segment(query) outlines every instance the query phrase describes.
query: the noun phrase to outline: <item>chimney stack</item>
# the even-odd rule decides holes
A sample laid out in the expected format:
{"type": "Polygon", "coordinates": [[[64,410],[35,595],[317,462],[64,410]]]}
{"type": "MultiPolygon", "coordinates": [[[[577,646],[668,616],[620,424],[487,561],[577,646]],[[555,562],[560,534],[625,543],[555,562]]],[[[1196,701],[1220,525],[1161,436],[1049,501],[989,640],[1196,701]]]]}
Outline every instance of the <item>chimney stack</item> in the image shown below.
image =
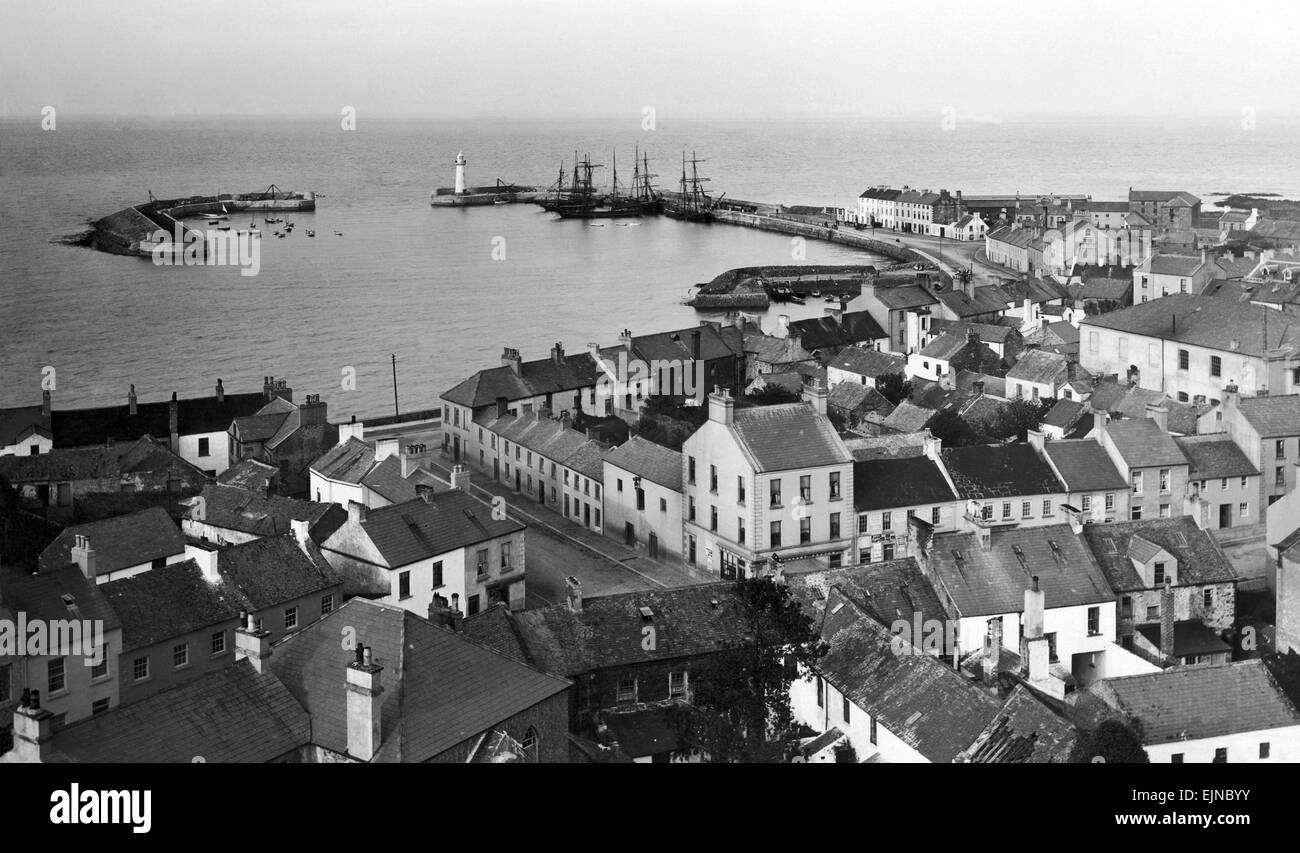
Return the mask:
{"type": "Polygon", "coordinates": [[[804,400],[810,403],[818,414],[826,415],[829,395],[825,380],[820,377],[814,377],[811,382],[803,387],[802,395],[804,400]]]}
{"type": "Polygon", "coordinates": [[[216,401],[223,404],[225,395],[222,379],[218,378],[215,388],[216,401]]]}
{"type": "Polygon", "coordinates": [[[349,662],[346,669],[347,743],[348,754],[364,762],[370,762],[381,747],[381,710],[383,689],[381,685],[381,675],[383,668],[374,662],[371,647],[358,643],[353,660],[349,662]]]}
{"type": "Polygon", "coordinates": [[[264,383],[263,388],[265,400],[268,402],[274,398],[274,376],[264,376],[264,383]]]}
{"type": "Polygon", "coordinates": [[[259,674],[267,671],[268,661],[271,654],[270,631],[263,630],[261,620],[256,618],[253,613],[241,613],[241,626],[235,630],[235,660],[247,658],[259,674]]]}
{"type": "Polygon", "coordinates": [[[1162,402],[1158,403],[1147,403],[1145,406],[1145,417],[1154,421],[1164,433],[1168,431],[1168,407],[1162,402]]]}
{"type": "Polygon", "coordinates": [[[450,479],[452,489],[454,489],[468,492],[471,482],[471,473],[465,464],[458,464],[453,466],[450,479]]]}
{"type": "Polygon", "coordinates": [[[1026,435],[1028,444],[1035,449],[1040,456],[1044,453],[1046,437],[1042,431],[1034,429],[1028,429],[1026,435]]]}
{"type": "Polygon", "coordinates": [[[443,626],[457,632],[463,631],[463,616],[459,610],[451,606],[445,596],[435,593],[429,606],[429,620],[435,624],[443,626]]]}
{"type": "Polygon", "coordinates": [[[187,546],[187,552],[200,568],[206,581],[213,584],[219,583],[221,579],[218,571],[219,550],[214,547],[187,546]]]}
{"type": "Polygon", "coordinates": [[[566,597],[568,609],[573,613],[581,613],[583,608],[583,603],[581,582],[574,576],[568,576],[565,581],[566,589],[566,597]]]}
{"type": "Polygon", "coordinates": [[[1039,585],[1039,578],[1036,574],[1032,579],[1032,586],[1024,591],[1024,609],[1022,617],[1022,633],[1027,638],[1042,637],[1044,632],[1044,618],[1045,596],[1039,585]]]}
{"type": "Polygon", "coordinates": [[[983,675],[985,682],[997,689],[999,665],[1002,643],[1002,618],[998,617],[988,621],[988,628],[985,643],[983,659],[983,675]]]}
{"type": "Polygon", "coordinates": [[[299,422],[301,426],[313,426],[327,423],[327,404],[321,401],[319,394],[308,394],[304,403],[299,406],[299,422]]]}
{"type": "Polygon", "coordinates": [[[345,443],[351,438],[355,438],[358,440],[363,440],[364,434],[364,422],[358,422],[355,414],[351,416],[350,422],[339,425],[339,444],[345,443]]]}
{"type": "Polygon", "coordinates": [[[563,364],[565,358],[565,354],[562,342],[556,342],[551,350],[551,357],[553,362],[556,366],[563,364]]]}
{"type": "Polygon", "coordinates": [[[77,564],[85,578],[92,583],[96,582],[96,555],[86,535],[74,534],[74,544],[71,550],[71,561],[77,564]]]}
{"type": "Polygon", "coordinates": [[[432,485],[425,483],[420,483],[415,485],[415,490],[418,498],[427,504],[432,502],[434,495],[434,490],[432,485]]]}
{"type": "Polygon", "coordinates": [[[725,424],[731,424],[734,419],[734,410],[735,402],[728,391],[715,385],[713,393],[709,395],[709,420],[725,424]]]}
{"type": "Polygon", "coordinates": [[[310,540],[309,529],[309,522],[305,519],[290,519],[290,525],[291,533],[296,541],[302,548],[306,548],[307,544],[310,540]]]}
{"type": "Polygon", "coordinates": [[[496,417],[501,418],[506,416],[508,412],[508,398],[504,396],[499,396],[495,398],[496,410],[496,417]]]}
{"type": "Polygon", "coordinates": [[[1173,593],[1170,578],[1166,575],[1161,592],[1160,617],[1160,652],[1162,659],[1168,662],[1173,662],[1175,649],[1174,642],[1175,609],[1173,593]]]}
{"type": "Polygon", "coordinates": [[[365,504],[354,501],[349,501],[348,506],[348,520],[349,524],[359,524],[365,521],[367,516],[367,508],[365,504]]]}
{"type": "Polygon", "coordinates": [[[128,404],[129,414],[133,416],[137,414],[137,398],[134,384],[131,384],[128,396],[128,404]]]}
{"type": "Polygon", "coordinates": [[[691,331],[691,355],[692,359],[698,362],[701,358],[701,330],[697,328],[691,331]]]}
{"type": "Polygon", "coordinates": [[[40,707],[40,691],[25,688],[22,692],[20,701],[14,712],[13,731],[13,751],[18,762],[25,763],[42,763],[49,755],[52,735],[53,713],[40,707]]]}
{"type": "Polygon", "coordinates": [[[48,417],[51,413],[51,392],[45,389],[42,393],[42,400],[41,415],[48,417]]]}

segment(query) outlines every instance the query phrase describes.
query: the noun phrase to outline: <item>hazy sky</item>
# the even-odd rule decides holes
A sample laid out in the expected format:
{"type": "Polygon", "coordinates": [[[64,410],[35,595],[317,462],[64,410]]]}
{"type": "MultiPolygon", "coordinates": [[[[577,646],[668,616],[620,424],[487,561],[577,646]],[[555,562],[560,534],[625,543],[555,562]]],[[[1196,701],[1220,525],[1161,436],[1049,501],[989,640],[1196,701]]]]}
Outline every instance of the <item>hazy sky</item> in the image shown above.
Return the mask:
{"type": "Polygon", "coordinates": [[[1300,1],[1236,3],[1210,0],[1088,0],[1081,2],[862,0],[858,2],[701,0],[690,2],[431,0],[421,2],[254,0],[172,3],[80,0],[0,0],[0,111],[10,119],[55,105],[61,119],[80,115],[333,114],[348,105],[365,115],[527,116],[638,115],[649,105],[662,117],[878,114],[939,115],[946,107],[968,119],[1055,114],[1238,115],[1250,107],[1261,117],[1300,112],[1300,1]]]}

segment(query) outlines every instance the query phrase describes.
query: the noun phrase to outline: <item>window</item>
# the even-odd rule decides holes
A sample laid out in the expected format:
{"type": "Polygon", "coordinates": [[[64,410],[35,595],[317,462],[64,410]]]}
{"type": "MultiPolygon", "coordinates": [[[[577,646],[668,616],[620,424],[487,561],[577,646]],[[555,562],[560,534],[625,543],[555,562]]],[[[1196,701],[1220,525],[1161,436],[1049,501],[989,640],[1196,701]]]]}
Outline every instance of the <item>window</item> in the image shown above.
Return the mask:
{"type": "Polygon", "coordinates": [[[841,495],[840,490],[840,472],[831,472],[829,476],[830,495],[830,499],[835,500],[839,499],[841,495]]]}
{"type": "Polygon", "coordinates": [[[1002,504],[1002,518],[1005,520],[1012,518],[1012,504],[1008,501],[1004,501],[1002,504]]]}
{"type": "Polygon", "coordinates": [[[107,712],[110,707],[110,700],[107,698],[102,698],[92,703],[92,715],[98,715],[107,712]]]}
{"type": "Polygon", "coordinates": [[[1105,496],[1104,507],[1106,511],[1113,511],[1115,504],[1115,497],[1114,493],[1107,493],[1105,496]]]}
{"type": "Polygon", "coordinates": [[[674,672],[670,671],[669,676],[669,688],[670,698],[685,697],[687,693],[688,676],[686,671],[674,672]]]}
{"type": "Polygon", "coordinates": [[[1143,473],[1140,471],[1136,471],[1132,473],[1132,492],[1139,495],[1143,493],[1143,473]]]}
{"type": "Polygon", "coordinates": [[[1083,512],[1087,512],[1091,511],[1092,503],[1092,499],[1091,495],[1083,495],[1081,498],[1081,508],[1083,512]]]}
{"type": "Polygon", "coordinates": [[[537,749],[539,742],[539,737],[535,727],[530,726],[526,731],[524,736],[520,743],[524,750],[529,753],[533,761],[537,761],[537,749]]]}
{"type": "Polygon", "coordinates": [[[931,524],[936,527],[940,525],[941,515],[941,508],[938,506],[934,506],[931,511],[931,524]]]}
{"type": "Polygon", "coordinates": [[[181,668],[187,666],[189,662],[188,651],[188,643],[181,643],[173,646],[173,668],[181,668]]]}
{"type": "Polygon", "coordinates": [[[661,512],[667,512],[667,503],[666,498],[661,497],[659,501],[659,507],[661,512]]]}
{"type": "Polygon", "coordinates": [[[108,646],[100,646],[97,651],[97,655],[99,662],[91,666],[91,679],[95,680],[106,677],[109,673],[109,667],[108,646]]]}
{"type": "Polygon", "coordinates": [[[1277,466],[1275,469],[1275,486],[1285,486],[1285,466],[1277,466]]]}
{"type": "Polygon", "coordinates": [[[1168,493],[1171,487],[1170,483],[1171,479],[1171,474],[1170,469],[1159,469],[1159,485],[1161,493],[1168,493]]]}
{"type": "MultiPolygon", "coordinates": [[[[432,588],[435,589],[444,585],[443,566],[443,561],[435,561],[432,565],[431,569],[432,575],[432,588]]],[[[322,611],[322,616],[330,610],[325,610],[323,604],[322,611]]],[[[330,600],[330,609],[332,609],[332,596],[327,596],[330,600]]]]}
{"type": "Polygon", "coordinates": [[[1249,504],[1246,502],[1240,502],[1239,505],[1239,517],[1244,518],[1249,516],[1249,504]]]}
{"type": "Polygon", "coordinates": [[[688,496],[688,521],[694,521],[696,517],[696,509],[694,496],[688,496]]]}
{"type": "Polygon", "coordinates": [[[621,479],[616,479],[616,490],[619,494],[623,492],[623,483],[621,479]]]}
{"type": "Polygon", "coordinates": [[[298,623],[298,609],[295,605],[294,607],[285,608],[284,613],[284,629],[289,630],[297,627],[298,623]]]}
{"type": "Polygon", "coordinates": [[[1210,375],[1216,377],[1221,376],[1221,357],[1217,356],[1211,356],[1210,363],[1210,375]]]}
{"type": "Polygon", "coordinates": [[[1171,508],[1170,504],[1164,503],[1159,505],[1159,518],[1167,518],[1171,517],[1171,508]]]}
{"type": "Polygon", "coordinates": [[[1181,348],[1178,352],[1178,369],[1186,372],[1189,368],[1189,351],[1181,348]]]}
{"type": "Polygon", "coordinates": [[[737,537],[738,544],[745,544],[745,526],[743,517],[737,517],[737,528],[738,532],[737,537]]]}
{"type": "Polygon", "coordinates": [[[981,519],[988,521],[993,519],[993,508],[991,503],[982,504],[980,511],[981,519]]]}
{"type": "Polygon", "coordinates": [[[226,649],[226,637],[224,631],[217,631],[212,633],[210,640],[210,654],[214,656],[219,655],[224,653],[226,649]]]}
{"type": "Polygon", "coordinates": [[[816,676],[816,697],[818,707],[824,707],[825,697],[825,683],[821,676],[816,676]]]}
{"type": "MultiPolygon", "coordinates": [[[[1247,488],[1248,481],[1248,477],[1242,476],[1240,481],[1240,485],[1242,489],[1247,488]]],[[[1226,489],[1226,484],[1225,487],[1226,489]]]]}
{"type": "Polygon", "coordinates": [[[616,702],[636,702],[637,683],[635,678],[620,678],[617,683],[616,698],[616,702]]]}
{"type": "Polygon", "coordinates": [[[710,531],[717,531],[718,527],[718,512],[716,506],[710,506],[710,531]]]}
{"type": "Polygon", "coordinates": [[[1094,636],[1100,634],[1100,608],[1095,606],[1088,608],[1087,615],[1087,631],[1090,636],[1094,636]]]}
{"type": "Polygon", "coordinates": [[[210,454],[210,439],[206,437],[198,438],[198,457],[208,457],[210,454]]]}
{"type": "Polygon", "coordinates": [[[710,465],[710,479],[709,488],[711,493],[716,494],[718,490],[718,477],[716,465],[710,465]]]}
{"type": "Polygon", "coordinates": [[[782,506],[781,483],[780,479],[774,479],[769,482],[770,498],[770,507],[776,508],[782,506]]]}
{"type": "Polygon", "coordinates": [[[1270,744],[1267,742],[1261,742],[1259,745],[1259,759],[1268,759],[1270,756],[1270,744]]]}
{"type": "MultiPolygon", "coordinates": [[[[688,457],[688,481],[691,485],[695,483],[695,457],[688,457]]],[[[566,472],[566,483],[567,481],[567,470],[566,472]]]]}
{"type": "Polygon", "coordinates": [[[1224,747],[1216,748],[1213,763],[1227,763],[1228,757],[1228,750],[1225,746],[1224,747]]]}
{"type": "Polygon", "coordinates": [[[1158,587],[1164,585],[1166,564],[1162,561],[1158,561],[1154,563],[1153,576],[1154,585],[1158,587]]]}
{"type": "Polygon", "coordinates": [[[1285,459],[1286,455],[1285,440],[1277,440],[1275,450],[1277,459],[1285,459]]]}
{"type": "Polygon", "coordinates": [[[875,717],[872,717],[870,721],[869,730],[869,735],[870,743],[877,746],[878,740],[877,721],[875,717]]]}
{"type": "Polygon", "coordinates": [[[488,568],[488,553],[487,549],[477,549],[476,554],[476,574],[480,577],[487,574],[488,568]]]}
{"type": "Polygon", "coordinates": [[[1171,755],[1171,763],[1180,764],[1184,763],[1184,753],[1175,753],[1171,755]]]}
{"type": "Polygon", "coordinates": [[[511,569],[511,543],[507,541],[501,543],[500,550],[500,569],[504,571],[511,569]]]}
{"type": "Polygon", "coordinates": [[[811,542],[811,518],[805,517],[800,520],[800,544],[807,544],[811,542]]]}
{"type": "Polygon", "coordinates": [[[842,718],[845,723],[849,723],[851,714],[851,704],[847,696],[842,696],[842,718]]]}
{"type": "Polygon", "coordinates": [[[1088,337],[1089,352],[1094,353],[1099,353],[1099,333],[1095,331],[1090,331],[1088,337]]]}
{"type": "Polygon", "coordinates": [[[476,594],[469,597],[467,601],[467,615],[474,615],[478,613],[480,608],[480,596],[476,594]]]}
{"type": "Polygon", "coordinates": [[[1030,518],[1032,515],[1032,501],[1022,501],[1022,518],[1030,518]]]}
{"type": "Polygon", "coordinates": [[[739,504],[745,504],[746,500],[746,494],[745,481],[743,476],[737,476],[737,492],[738,496],[737,500],[739,504]]]}
{"type": "Polygon", "coordinates": [[[48,682],[48,694],[54,694],[63,691],[66,687],[65,659],[60,657],[50,659],[47,670],[48,682]]]}
{"type": "Polygon", "coordinates": [[[1228,486],[1227,478],[1221,478],[1221,490],[1227,490],[1228,486]]]}
{"type": "Polygon", "coordinates": [[[892,528],[892,512],[886,511],[881,514],[881,527],[882,531],[890,531],[892,528]]]}
{"type": "Polygon", "coordinates": [[[149,656],[136,657],[133,661],[133,678],[137,681],[143,680],[149,677],[149,656]]]}
{"type": "Polygon", "coordinates": [[[806,503],[811,502],[811,475],[802,475],[800,478],[800,498],[806,503]]]}
{"type": "Polygon", "coordinates": [[[830,516],[830,539],[838,539],[840,536],[840,530],[841,526],[840,521],[841,517],[840,513],[832,513],[830,516]]]}
{"type": "Polygon", "coordinates": [[[645,507],[645,493],[644,489],[638,487],[635,489],[636,497],[636,509],[639,511],[644,511],[645,507]]]}
{"type": "Polygon", "coordinates": [[[1185,403],[1189,402],[1189,397],[1187,393],[1179,391],[1177,395],[1179,402],[1185,403]]]}
{"type": "Polygon", "coordinates": [[[781,547],[781,521],[770,521],[769,543],[769,547],[774,548],[781,547]]]}
{"type": "Polygon", "coordinates": [[[1142,508],[1139,504],[1131,507],[1130,512],[1130,519],[1135,521],[1142,519],[1142,508]]]}
{"type": "Polygon", "coordinates": [[[1160,619],[1160,609],[1158,605],[1149,605],[1147,608],[1147,621],[1154,621],[1160,619]]]}
{"type": "Polygon", "coordinates": [[[1203,607],[1209,608],[1213,606],[1213,588],[1206,588],[1203,592],[1203,607]]]}
{"type": "Polygon", "coordinates": [[[1124,618],[1130,618],[1132,615],[1132,598],[1129,596],[1122,596],[1120,604],[1120,616],[1124,618]]]}

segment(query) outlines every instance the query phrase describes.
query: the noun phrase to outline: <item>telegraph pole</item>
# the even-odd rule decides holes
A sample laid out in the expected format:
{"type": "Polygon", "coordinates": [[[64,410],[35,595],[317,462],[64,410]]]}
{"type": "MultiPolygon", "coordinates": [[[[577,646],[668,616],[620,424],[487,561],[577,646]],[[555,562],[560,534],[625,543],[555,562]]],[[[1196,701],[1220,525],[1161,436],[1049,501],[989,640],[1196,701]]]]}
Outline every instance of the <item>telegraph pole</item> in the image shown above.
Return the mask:
{"type": "Polygon", "coordinates": [[[395,416],[400,414],[398,407],[397,381],[396,366],[396,358],[395,354],[391,354],[392,364],[393,384],[394,404],[395,416]]]}

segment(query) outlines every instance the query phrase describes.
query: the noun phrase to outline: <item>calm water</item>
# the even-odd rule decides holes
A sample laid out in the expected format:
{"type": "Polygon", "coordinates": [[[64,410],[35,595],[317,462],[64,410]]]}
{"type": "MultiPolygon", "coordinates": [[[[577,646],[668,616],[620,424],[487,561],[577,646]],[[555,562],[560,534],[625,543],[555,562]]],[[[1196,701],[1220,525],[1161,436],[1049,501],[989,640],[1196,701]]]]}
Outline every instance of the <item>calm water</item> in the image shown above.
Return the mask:
{"type": "MultiPolygon", "coordinates": [[[[396,353],[402,408],[433,406],[438,394],[479,367],[496,363],[503,345],[519,348],[526,359],[544,357],[555,340],[575,352],[589,341],[612,342],[624,327],[638,333],[693,324],[699,315],[680,304],[691,286],[734,266],[790,262],[790,241],[778,235],[650,218],[631,225],[561,222],[533,206],[509,205],[461,210],[430,208],[429,190],[450,184],[456,151],[465,150],[472,184],[497,178],[546,184],[577,144],[602,163],[617,144],[629,179],[633,143],[648,146],[660,184],[668,184],[683,146],[698,150],[715,194],[768,201],[848,204],[870,182],[961,189],[968,193],[1030,191],[1089,192],[1100,198],[1122,198],[1129,185],[1189,189],[1205,198],[1222,190],[1300,194],[1299,127],[1265,127],[1246,134],[1233,123],[1025,124],[973,125],[943,133],[936,122],[701,123],[664,126],[649,134],[611,122],[560,123],[360,121],[356,132],[341,132],[335,120],[77,121],[60,116],[57,132],[42,132],[33,123],[0,122],[0,406],[37,402],[42,367],[56,367],[58,399],[65,405],[123,402],[130,382],[147,399],[208,393],[219,375],[231,391],[254,390],[266,373],[286,377],[300,394],[321,393],[335,416],[391,413],[390,353],[396,353]],[[236,268],[169,268],[49,242],[92,219],[148,197],[259,190],[269,184],[322,193],[316,213],[288,214],[298,225],[288,239],[263,239],[260,275],[241,278],[236,268]],[[356,368],[357,390],[341,390],[343,368],[356,368]],[[505,259],[493,259],[493,245],[504,245],[505,259]]],[[[808,243],[807,263],[873,262],[874,258],[839,247],[808,243]]],[[[800,317],[823,309],[812,302],[790,312],[800,317]]]]}

